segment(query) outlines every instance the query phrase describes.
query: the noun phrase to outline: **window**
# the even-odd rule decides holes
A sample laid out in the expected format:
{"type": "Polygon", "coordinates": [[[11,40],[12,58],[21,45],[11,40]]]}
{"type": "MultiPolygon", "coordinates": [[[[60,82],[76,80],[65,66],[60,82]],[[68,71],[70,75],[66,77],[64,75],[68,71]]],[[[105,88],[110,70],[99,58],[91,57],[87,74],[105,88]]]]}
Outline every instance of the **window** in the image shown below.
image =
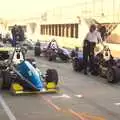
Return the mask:
{"type": "Polygon", "coordinates": [[[42,31],[43,29],[43,36],[45,33],[45,25],[41,26],[43,27],[42,31]]]}
{"type": "Polygon", "coordinates": [[[51,30],[51,25],[49,25],[49,34],[50,36],[52,31],[51,30]]]}
{"type": "Polygon", "coordinates": [[[47,35],[60,36],[61,37],[62,36],[63,37],[67,37],[78,38],[78,24],[77,23],[75,24],[53,24],[49,25],[51,24],[47,25],[41,25],[40,28],[41,35],[44,35],[42,34],[47,35]]]}
{"type": "Polygon", "coordinates": [[[74,37],[74,24],[71,24],[70,27],[71,30],[69,31],[71,32],[70,36],[73,37],[74,37]]]}
{"type": "Polygon", "coordinates": [[[42,35],[43,34],[42,25],[40,27],[40,34],[42,35]]]}
{"type": "Polygon", "coordinates": [[[46,25],[46,35],[48,35],[48,25],[46,25]]]}
{"type": "Polygon", "coordinates": [[[61,25],[59,23],[59,36],[61,36],[61,25]]]}
{"type": "Polygon", "coordinates": [[[64,37],[64,33],[65,25],[63,23],[62,28],[62,37],[64,37]]]}
{"type": "Polygon", "coordinates": [[[54,35],[54,25],[52,25],[52,35],[54,35]]]}
{"type": "Polygon", "coordinates": [[[68,24],[66,24],[66,37],[70,36],[69,35],[68,32],[68,28],[69,28],[68,24]]]}
{"type": "Polygon", "coordinates": [[[78,38],[78,24],[75,24],[75,38],[78,38]]]}

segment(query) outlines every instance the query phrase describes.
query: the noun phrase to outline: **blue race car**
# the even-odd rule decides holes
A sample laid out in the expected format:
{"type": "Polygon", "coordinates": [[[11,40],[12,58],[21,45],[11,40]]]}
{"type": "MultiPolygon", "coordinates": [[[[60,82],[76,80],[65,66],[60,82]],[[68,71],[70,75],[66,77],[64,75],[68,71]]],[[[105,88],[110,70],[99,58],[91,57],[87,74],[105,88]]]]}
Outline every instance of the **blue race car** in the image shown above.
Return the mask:
{"type": "Polygon", "coordinates": [[[56,70],[54,69],[49,69],[45,72],[47,73],[43,75],[37,67],[36,68],[35,60],[30,58],[31,59],[25,59],[25,56],[23,54],[21,49],[17,48],[15,48],[15,50],[10,60],[6,62],[6,63],[1,71],[2,78],[0,82],[1,83],[0,86],[1,89],[7,89],[11,91],[11,92],[15,94],[32,93],[44,93],[55,92],[59,91],[57,90],[58,78],[58,74],[56,70]]]}

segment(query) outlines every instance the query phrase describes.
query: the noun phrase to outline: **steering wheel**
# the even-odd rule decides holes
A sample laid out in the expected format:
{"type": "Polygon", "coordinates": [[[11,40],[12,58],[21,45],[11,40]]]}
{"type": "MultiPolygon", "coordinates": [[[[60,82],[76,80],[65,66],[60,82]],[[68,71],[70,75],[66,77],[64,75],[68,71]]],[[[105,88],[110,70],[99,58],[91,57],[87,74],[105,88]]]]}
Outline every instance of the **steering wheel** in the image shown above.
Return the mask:
{"type": "Polygon", "coordinates": [[[103,54],[103,58],[107,61],[108,60],[110,60],[111,56],[111,52],[108,46],[104,45],[103,48],[103,52],[102,50],[103,54]]]}

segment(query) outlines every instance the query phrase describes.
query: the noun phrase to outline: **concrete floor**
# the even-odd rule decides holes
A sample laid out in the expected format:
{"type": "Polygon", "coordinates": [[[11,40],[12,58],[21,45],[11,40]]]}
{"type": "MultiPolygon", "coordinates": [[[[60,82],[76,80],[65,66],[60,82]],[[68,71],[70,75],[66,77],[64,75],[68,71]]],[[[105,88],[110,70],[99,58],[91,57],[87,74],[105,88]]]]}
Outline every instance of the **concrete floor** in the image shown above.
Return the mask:
{"type": "MultiPolygon", "coordinates": [[[[108,84],[105,79],[99,77],[95,77],[90,75],[85,76],[84,74],[80,73],[76,73],[72,70],[72,66],[71,63],[61,63],[49,62],[44,58],[38,57],[40,58],[35,58],[39,67],[42,72],[44,72],[49,68],[53,68],[58,70],[59,78],[60,82],[59,80],[60,93],[55,94],[51,94],[39,95],[41,94],[33,95],[27,95],[13,96],[7,91],[1,91],[0,102],[0,120],[63,120],[96,120],[120,120],[120,83],[116,84],[108,84]],[[5,104],[2,103],[4,102],[5,104]]],[[[33,58],[33,53],[30,52],[28,55],[33,58]]]]}

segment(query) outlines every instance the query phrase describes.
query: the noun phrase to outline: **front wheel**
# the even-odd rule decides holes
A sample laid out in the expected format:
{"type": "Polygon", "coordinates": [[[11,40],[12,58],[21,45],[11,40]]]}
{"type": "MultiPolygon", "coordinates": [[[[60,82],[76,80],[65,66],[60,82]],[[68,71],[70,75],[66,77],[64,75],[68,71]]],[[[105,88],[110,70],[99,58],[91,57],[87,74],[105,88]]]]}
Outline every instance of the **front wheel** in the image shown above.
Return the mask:
{"type": "Polygon", "coordinates": [[[119,68],[115,67],[111,67],[113,68],[108,68],[107,75],[107,81],[110,83],[117,83],[119,81],[120,77],[120,75],[119,68]]]}
{"type": "Polygon", "coordinates": [[[77,72],[78,70],[79,72],[83,70],[84,66],[83,59],[74,58],[72,63],[73,67],[73,70],[77,72]]]}
{"type": "Polygon", "coordinates": [[[73,70],[77,72],[78,70],[79,72],[79,60],[76,58],[74,58],[72,62],[73,70]]]}
{"type": "Polygon", "coordinates": [[[12,82],[11,78],[10,80],[10,75],[8,71],[2,71],[1,75],[2,73],[2,89],[10,89],[12,82]]]}
{"type": "Polygon", "coordinates": [[[46,72],[46,76],[45,80],[47,84],[50,82],[54,82],[57,86],[58,82],[58,72],[54,69],[48,69],[46,72]]]}

